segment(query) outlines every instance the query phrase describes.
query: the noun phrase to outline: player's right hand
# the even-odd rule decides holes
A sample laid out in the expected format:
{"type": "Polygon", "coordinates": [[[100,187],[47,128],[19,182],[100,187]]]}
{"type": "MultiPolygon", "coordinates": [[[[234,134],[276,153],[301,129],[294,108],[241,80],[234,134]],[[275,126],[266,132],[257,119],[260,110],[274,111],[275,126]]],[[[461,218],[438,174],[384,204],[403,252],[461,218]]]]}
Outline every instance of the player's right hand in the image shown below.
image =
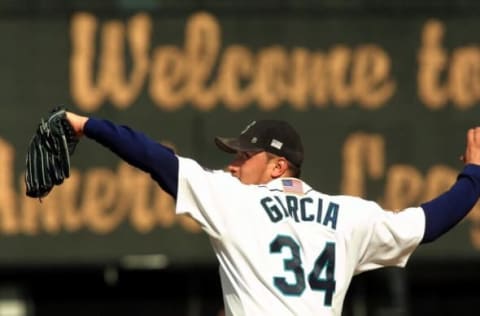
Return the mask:
{"type": "Polygon", "coordinates": [[[462,159],[465,164],[473,164],[480,165],[480,127],[476,127],[468,130],[467,132],[466,147],[465,152],[462,159]]]}

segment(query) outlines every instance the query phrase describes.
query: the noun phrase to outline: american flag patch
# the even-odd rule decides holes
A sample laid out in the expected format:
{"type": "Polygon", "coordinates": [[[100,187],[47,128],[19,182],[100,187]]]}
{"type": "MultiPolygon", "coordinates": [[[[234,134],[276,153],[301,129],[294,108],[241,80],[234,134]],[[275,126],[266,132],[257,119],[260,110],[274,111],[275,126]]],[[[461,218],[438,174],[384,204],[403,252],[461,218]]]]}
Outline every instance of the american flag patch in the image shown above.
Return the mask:
{"type": "Polygon", "coordinates": [[[303,194],[303,186],[301,181],[297,179],[282,179],[282,183],[284,192],[299,194],[303,194]]]}

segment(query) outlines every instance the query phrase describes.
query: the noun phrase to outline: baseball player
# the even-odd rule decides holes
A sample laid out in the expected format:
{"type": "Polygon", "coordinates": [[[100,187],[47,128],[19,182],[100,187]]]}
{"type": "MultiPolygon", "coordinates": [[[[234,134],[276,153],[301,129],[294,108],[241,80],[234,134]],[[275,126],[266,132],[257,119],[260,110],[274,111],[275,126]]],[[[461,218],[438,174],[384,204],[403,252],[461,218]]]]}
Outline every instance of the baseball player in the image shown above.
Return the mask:
{"type": "Polygon", "coordinates": [[[67,118],[79,136],[83,134],[108,148],[127,162],[150,174],[159,185],[176,199],[176,212],[188,214],[201,224],[202,228],[209,236],[218,261],[226,315],[341,315],[343,302],[352,277],[362,272],[387,266],[404,266],[412,253],[420,244],[433,241],[454,226],[472,209],[480,194],[480,127],[468,130],[466,148],[463,158],[465,165],[451,189],[429,202],[397,212],[384,211],[377,203],[356,197],[328,195],[315,190],[299,178],[304,154],[301,139],[295,130],[285,121],[263,120],[250,123],[237,138],[216,137],[215,142],[219,148],[236,156],[226,170],[206,170],[194,160],[175,155],[171,150],[129,127],[117,125],[109,121],[67,113],[67,118]]]}

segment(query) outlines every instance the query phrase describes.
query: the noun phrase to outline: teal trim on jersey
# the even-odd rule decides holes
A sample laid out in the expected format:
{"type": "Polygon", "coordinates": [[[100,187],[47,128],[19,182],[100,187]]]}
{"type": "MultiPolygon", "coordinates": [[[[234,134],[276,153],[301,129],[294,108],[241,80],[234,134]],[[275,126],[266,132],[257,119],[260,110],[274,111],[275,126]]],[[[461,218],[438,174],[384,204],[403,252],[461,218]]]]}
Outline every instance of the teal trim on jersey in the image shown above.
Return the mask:
{"type": "MultiPolygon", "coordinates": [[[[287,282],[285,277],[273,276],[273,282],[276,288],[283,294],[287,296],[301,296],[306,287],[304,270],[302,266],[302,260],[300,254],[300,246],[292,237],[285,235],[277,235],[270,244],[270,253],[273,254],[281,253],[283,247],[288,247],[291,252],[291,257],[284,259],[284,271],[291,273],[293,272],[295,276],[295,283],[293,284],[287,282]]],[[[308,283],[311,290],[324,292],[324,299],[323,304],[328,307],[332,306],[333,296],[336,290],[335,271],[335,242],[326,242],[325,247],[315,261],[312,271],[308,275],[308,283]],[[320,276],[325,269],[324,277],[320,276]]]]}
{"type": "Polygon", "coordinates": [[[272,195],[260,199],[260,204],[265,211],[271,221],[274,223],[280,222],[284,218],[292,218],[296,223],[305,222],[315,222],[335,230],[337,225],[337,221],[340,207],[337,203],[331,202],[324,203],[323,199],[319,198],[314,200],[310,197],[291,195],[272,195]]]}
{"type": "Polygon", "coordinates": [[[289,284],[284,277],[273,276],[273,284],[279,289],[282,294],[289,296],[299,296],[302,294],[306,287],[304,271],[301,265],[302,263],[300,256],[300,248],[297,242],[289,236],[279,235],[270,243],[270,253],[281,253],[282,248],[287,247],[291,250],[291,257],[283,260],[284,264],[284,271],[294,273],[295,277],[295,284],[289,284]]]}
{"type": "Polygon", "coordinates": [[[312,290],[321,291],[325,291],[324,306],[332,306],[333,295],[335,291],[336,287],[335,274],[335,242],[327,242],[324,249],[320,255],[316,260],[313,269],[308,276],[309,284],[312,290]],[[326,270],[325,278],[320,278],[321,274],[324,269],[326,270]]]}

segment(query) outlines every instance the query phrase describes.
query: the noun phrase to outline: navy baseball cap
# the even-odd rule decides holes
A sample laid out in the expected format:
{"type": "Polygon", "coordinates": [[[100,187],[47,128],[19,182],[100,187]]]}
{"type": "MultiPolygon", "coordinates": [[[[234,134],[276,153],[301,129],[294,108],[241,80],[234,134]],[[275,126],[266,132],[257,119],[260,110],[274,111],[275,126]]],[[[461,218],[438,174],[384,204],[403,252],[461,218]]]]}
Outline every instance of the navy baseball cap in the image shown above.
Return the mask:
{"type": "Polygon", "coordinates": [[[256,152],[265,151],[285,158],[296,167],[300,168],[304,158],[303,144],[299,135],[293,127],[287,122],[279,120],[258,120],[250,123],[245,127],[238,137],[233,138],[219,137],[215,137],[215,144],[222,150],[228,153],[245,152],[256,152]]]}

